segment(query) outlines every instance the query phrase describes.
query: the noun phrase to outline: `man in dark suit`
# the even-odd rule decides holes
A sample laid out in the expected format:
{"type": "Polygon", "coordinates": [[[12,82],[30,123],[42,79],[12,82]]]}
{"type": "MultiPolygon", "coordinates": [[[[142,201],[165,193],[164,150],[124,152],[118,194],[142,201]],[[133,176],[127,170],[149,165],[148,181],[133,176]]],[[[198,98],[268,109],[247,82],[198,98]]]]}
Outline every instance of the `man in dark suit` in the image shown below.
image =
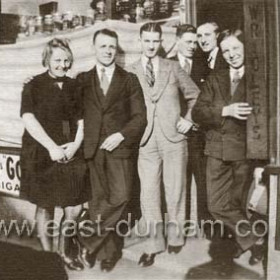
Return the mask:
{"type": "Polygon", "coordinates": [[[96,257],[101,261],[101,270],[108,271],[113,269],[117,261],[121,258],[123,243],[123,238],[118,234],[116,226],[121,219],[127,218],[127,205],[129,201],[136,167],[133,163],[138,152],[139,144],[147,123],[145,103],[141,87],[136,75],[129,73],[114,63],[118,45],[118,37],[115,32],[107,29],[103,29],[96,32],[93,37],[93,41],[97,63],[93,69],[78,76],[77,81],[83,100],[84,122],[84,151],[85,157],[88,161],[93,198],[89,203],[90,220],[94,222],[92,230],[93,234],[91,237],[83,237],[80,233],[80,240],[87,250],[88,254],[83,251],[82,257],[89,266],[93,267],[96,257]]]}
{"type": "MultiPolygon", "coordinates": [[[[197,187],[197,214],[198,222],[209,219],[210,215],[207,206],[206,183],[206,161],[204,153],[205,140],[203,131],[194,125],[187,135],[188,137],[188,147],[189,155],[187,167],[187,217],[190,218],[190,204],[191,198],[190,194],[191,192],[192,174],[194,176],[197,187]]],[[[209,71],[204,59],[200,56],[196,55],[197,45],[197,39],[196,28],[188,23],[177,27],[176,33],[177,55],[170,58],[170,59],[178,61],[181,67],[192,79],[200,88],[205,81],[209,71]]],[[[184,114],[186,109],[185,101],[181,96],[181,113],[184,114]]]]}
{"type": "Polygon", "coordinates": [[[257,246],[261,247],[263,241],[260,237],[259,233],[254,232],[252,225],[252,220],[248,220],[245,208],[247,195],[252,179],[254,166],[251,161],[246,158],[246,120],[252,111],[252,107],[246,102],[245,83],[244,50],[244,46],[242,34],[241,30],[226,30],[220,34],[219,41],[219,45],[225,60],[229,66],[229,70],[218,70],[211,73],[203,87],[202,92],[193,110],[193,119],[207,131],[205,153],[207,157],[207,181],[208,205],[210,212],[217,221],[221,221],[225,226],[231,230],[235,237],[236,245],[232,256],[237,257],[249,248],[258,253],[257,246]]]}
{"type": "Polygon", "coordinates": [[[218,47],[217,42],[219,34],[219,26],[214,22],[206,22],[197,27],[197,38],[199,46],[203,53],[206,60],[206,62],[208,66],[208,75],[211,70],[225,69],[229,67],[228,66],[224,59],[222,54],[218,47]]]}

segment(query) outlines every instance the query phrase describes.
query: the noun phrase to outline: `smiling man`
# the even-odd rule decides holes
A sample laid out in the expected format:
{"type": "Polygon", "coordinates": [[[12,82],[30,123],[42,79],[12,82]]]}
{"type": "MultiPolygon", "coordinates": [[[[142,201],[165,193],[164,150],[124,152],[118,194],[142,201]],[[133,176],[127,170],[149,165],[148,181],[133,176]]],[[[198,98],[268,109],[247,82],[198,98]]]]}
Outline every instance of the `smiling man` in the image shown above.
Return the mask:
{"type": "Polygon", "coordinates": [[[87,251],[83,250],[82,259],[91,268],[94,264],[97,257],[101,262],[101,270],[106,271],[112,270],[117,262],[121,258],[123,245],[123,238],[117,235],[116,228],[119,221],[127,216],[127,206],[134,181],[133,174],[135,174],[133,160],[137,156],[139,143],[146,126],[146,110],[142,90],[136,75],[127,72],[114,63],[118,46],[118,37],[116,32],[107,29],[103,29],[96,32],[93,37],[93,45],[96,57],[96,66],[88,72],[80,74],[76,79],[79,86],[79,93],[83,99],[84,125],[84,153],[88,163],[93,199],[89,203],[90,219],[94,224],[92,237],[84,237],[80,234],[80,239],[87,251]],[[95,221],[100,221],[99,226],[95,221]]]}
{"type": "Polygon", "coordinates": [[[253,162],[246,158],[246,121],[251,113],[253,108],[246,102],[245,81],[244,50],[244,41],[242,32],[239,30],[225,30],[220,34],[219,41],[219,45],[224,58],[229,66],[229,70],[221,70],[212,72],[208,78],[196,104],[193,110],[193,119],[206,130],[206,142],[205,153],[207,157],[207,180],[208,206],[211,213],[215,219],[223,222],[232,232],[235,236],[236,246],[233,256],[237,257],[250,248],[253,252],[249,263],[254,263],[262,258],[260,252],[264,252],[262,248],[262,241],[258,231],[263,229],[252,228],[252,221],[257,219],[253,215],[249,221],[246,215],[246,202],[247,196],[253,177],[253,173],[254,167],[253,162]]]}
{"type": "Polygon", "coordinates": [[[184,225],[185,213],[187,146],[185,134],[192,127],[191,110],[197,98],[199,90],[195,84],[179,65],[177,62],[160,58],[158,54],[162,40],[162,31],[160,25],[156,23],[145,23],[140,30],[140,41],[142,52],[141,59],[128,67],[128,71],[137,74],[143,89],[147,111],[148,124],[140,143],[138,163],[138,169],[141,186],[141,195],[140,199],[142,215],[140,222],[140,228],[149,233],[149,237],[145,240],[143,253],[139,261],[140,266],[149,266],[153,264],[156,254],[165,251],[167,243],[168,253],[178,253],[184,244],[184,238],[181,231],[184,225]],[[167,230],[167,241],[166,243],[162,226],[163,216],[161,212],[161,182],[162,178],[167,208],[167,216],[171,222],[167,230]],[[187,102],[187,110],[185,114],[181,115],[179,96],[181,93],[187,102]]]}
{"type": "Polygon", "coordinates": [[[206,56],[208,67],[212,70],[223,69],[227,68],[227,64],[225,62],[221,52],[219,50],[217,42],[219,34],[219,26],[214,22],[208,22],[201,24],[197,29],[197,37],[198,43],[201,49],[206,56]]]}

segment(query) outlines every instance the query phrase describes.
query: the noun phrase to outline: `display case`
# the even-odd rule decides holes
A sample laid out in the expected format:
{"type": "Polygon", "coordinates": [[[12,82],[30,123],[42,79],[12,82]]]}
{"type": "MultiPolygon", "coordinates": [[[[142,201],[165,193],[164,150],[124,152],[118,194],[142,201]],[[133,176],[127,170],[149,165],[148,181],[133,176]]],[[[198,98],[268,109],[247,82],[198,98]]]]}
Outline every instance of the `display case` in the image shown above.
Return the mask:
{"type": "Polygon", "coordinates": [[[38,8],[34,7],[34,1],[30,0],[31,5],[21,6],[20,2],[16,8],[9,2],[5,0],[3,10],[4,11],[13,13],[7,14],[0,14],[0,44],[9,44],[24,40],[28,40],[35,37],[37,38],[74,30],[88,27],[99,22],[111,19],[134,23],[142,23],[148,21],[157,21],[164,25],[175,26],[180,23],[180,14],[186,10],[182,8],[182,1],[176,0],[175,1],[169,0],[93,0],[75,1],[71,0],[67,1],[63,0],[53,1],[38,1],[38,8]]]}

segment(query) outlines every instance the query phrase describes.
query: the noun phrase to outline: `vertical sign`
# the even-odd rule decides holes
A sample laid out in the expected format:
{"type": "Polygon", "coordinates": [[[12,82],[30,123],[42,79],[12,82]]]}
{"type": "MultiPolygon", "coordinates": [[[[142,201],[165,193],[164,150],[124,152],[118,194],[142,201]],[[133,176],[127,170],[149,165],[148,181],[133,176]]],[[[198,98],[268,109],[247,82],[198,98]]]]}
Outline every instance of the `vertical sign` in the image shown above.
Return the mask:
{"type": "Polygon", "coordinates": [[[248,0],[244,2],[244,18],[246,69],[246,84],[247,100],[252,107],[253,105],[253,111],[247,121],[247,157],[250,159],[254,159],[263,160],[268,158],[268,105],[266,67],[266,63],[267,59],[266,55],[265,26],[265,0],[248,0]]]}

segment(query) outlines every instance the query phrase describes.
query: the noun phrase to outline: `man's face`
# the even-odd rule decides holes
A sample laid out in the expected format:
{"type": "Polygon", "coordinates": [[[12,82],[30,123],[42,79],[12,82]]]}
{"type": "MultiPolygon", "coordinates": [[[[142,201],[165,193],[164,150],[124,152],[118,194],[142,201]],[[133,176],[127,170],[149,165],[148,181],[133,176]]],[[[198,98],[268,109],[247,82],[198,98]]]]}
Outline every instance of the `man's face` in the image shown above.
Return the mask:
{"type": "Polygon", "coordinates": [[[142,48],[142,53],[148,58],[153,58],[156,56],[161,45],[161,38],[160,33],[156,32],[151,32],[143,31],[140,37],[140,40],[142,48]]]}
{"type": "Polygon", "coordinates": [[[180,36],[182,37],[177,39],[178,45],[178,52],[182,55],[187,58],[192,58],[196,49],[197,49],[197,38],[196,34],[188,32],[187,32],[180,36]]]}
{"type": "Polygon", "coordinates": [[[209,52],[213,50],[217,46],[217,42],[218,34],[216,34],[215,29],[215,27],[211,24],[207,23],[202,25],[197,28],[197,37],[198,43],[203,52],[209,52]]]}
{"type": "Polygon", "coordinates": [[[241,67],[244,63],[244,44],[240,41],[234,36],[230,36],[222,41],[220,45],[221,50],[224,58],[227,63],[228,63],[230,67],[237,69],[241,67]]]}
{"type": "Polygon", "coordinates": [[[62,49],[58,48],[53,48],[52,51],[52,53],[49,59],[48,64],[49,71],[52,76],[57,77],[64,77],[70,67],[70,61],[68,53],[62,49]]]}
{"type": "Polygon", "coordinates": [[[110,65],[115,61],[115,57],[117,52],[117,39],[107,35],[103,34],[98,34],[95,40],[94,47],[97,61],[101,64],[105,66],[109,66],[110,65]]]}

